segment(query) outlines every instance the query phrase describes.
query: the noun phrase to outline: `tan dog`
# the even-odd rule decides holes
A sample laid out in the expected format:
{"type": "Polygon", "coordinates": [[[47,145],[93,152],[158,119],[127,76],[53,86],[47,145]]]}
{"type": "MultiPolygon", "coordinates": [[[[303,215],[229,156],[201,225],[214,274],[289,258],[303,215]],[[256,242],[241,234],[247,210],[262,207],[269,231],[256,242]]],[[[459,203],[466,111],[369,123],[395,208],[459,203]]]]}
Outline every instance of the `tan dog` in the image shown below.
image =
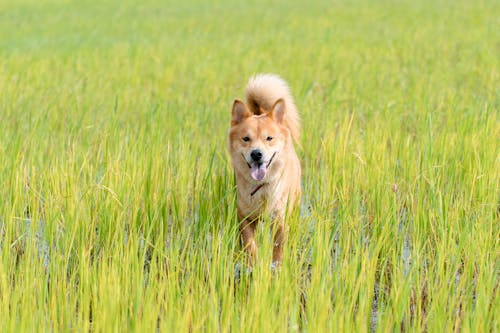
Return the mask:
{"type": "Polygon", "coordinates": [[[270,74],[261,74],[251,78],[247,84],[246,93],[247,104],[238,99],[233,102],[231,128],[229,134],[229,147],[232,163],[236,176],[238,215],[240,222],[240,231],[244,247],[248,250],[250,257],[250,263],[256,259],[257,249],[254,238],[257,221],[264,216],[269,217],[275,224],[276,232],[274,236],[273,265],[280,264],[282,257],[282,248],[286,234],[284,218],[300,200],[301,188],[301,170],[300,163],[294,148],[294,140],[298,142],[300,126],[298,114],[287,83],[278,76],[270,74]]]}

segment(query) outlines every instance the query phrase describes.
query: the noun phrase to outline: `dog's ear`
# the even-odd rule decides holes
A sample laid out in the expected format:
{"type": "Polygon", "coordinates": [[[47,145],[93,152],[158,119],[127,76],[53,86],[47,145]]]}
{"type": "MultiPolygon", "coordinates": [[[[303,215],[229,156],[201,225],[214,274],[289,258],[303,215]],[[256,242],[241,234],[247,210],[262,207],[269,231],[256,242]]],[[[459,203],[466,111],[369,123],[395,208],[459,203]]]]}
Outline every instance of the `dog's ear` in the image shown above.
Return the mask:
{"type": "Polygon", "coordinates": [[[284,117],[285,111],[285,101],[281,98],[275,102],[271,112],[269,114],[272,119],[279,123],[282,123],[284,117]]]}
{"type": "Polygon", "coordinates": [[[233,104],[232,111],[232,118],[231,125],[233,126],[238,124],[248,117],[250,117],[252,114],[244,102],[238,99],[235,99],[233,104]]]}

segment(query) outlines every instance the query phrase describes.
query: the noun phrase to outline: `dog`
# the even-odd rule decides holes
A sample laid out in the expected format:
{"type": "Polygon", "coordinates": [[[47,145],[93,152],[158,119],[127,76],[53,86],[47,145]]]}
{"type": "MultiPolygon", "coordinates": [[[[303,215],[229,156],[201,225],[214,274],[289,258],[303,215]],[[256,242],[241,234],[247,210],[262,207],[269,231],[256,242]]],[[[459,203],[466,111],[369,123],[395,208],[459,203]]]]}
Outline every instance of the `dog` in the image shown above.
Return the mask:
{"type": "Polygon", "coordinates": [[[229,132],[229,150],[236,180],[237,196],[237,212],[240,225],[240,234],[244,248],[248,251],[250,267],[255,260],[258,253],[255,238],[256,225],[264,216],[273,221],[274,228],[273,268],[282,262],[283,244],[287,234],[285,218],[300,201],[301,193],[301,165],[293,144],[299,144],[300,130],[300,118],[288,85],[282,78],[273,74],[259,74],[250,78],[246,88],[246,103],[239,99],[233,100],[231,126],[229,132]]]}

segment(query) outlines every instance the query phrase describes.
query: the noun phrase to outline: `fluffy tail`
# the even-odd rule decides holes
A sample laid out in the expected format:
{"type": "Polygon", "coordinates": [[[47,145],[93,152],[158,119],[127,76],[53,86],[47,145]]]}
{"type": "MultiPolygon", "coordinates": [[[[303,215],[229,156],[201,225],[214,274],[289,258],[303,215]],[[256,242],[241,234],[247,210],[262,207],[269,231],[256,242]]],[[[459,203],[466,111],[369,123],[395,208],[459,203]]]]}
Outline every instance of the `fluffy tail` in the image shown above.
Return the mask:
{"type": "Polygon", "coordinates": [[[246,89],[246,95],[247,103],[250,109],[254,114],[258,115],[271,110],[277,100],[281,98],[284,99],[286,108],[284,116],[284,125],[287,126],[291,133],[293,139],[298,143],[300,136],[300,118],[288,85],[283,79],[276,75],[272,74],[258,74],[249,79],[246,89]]]}

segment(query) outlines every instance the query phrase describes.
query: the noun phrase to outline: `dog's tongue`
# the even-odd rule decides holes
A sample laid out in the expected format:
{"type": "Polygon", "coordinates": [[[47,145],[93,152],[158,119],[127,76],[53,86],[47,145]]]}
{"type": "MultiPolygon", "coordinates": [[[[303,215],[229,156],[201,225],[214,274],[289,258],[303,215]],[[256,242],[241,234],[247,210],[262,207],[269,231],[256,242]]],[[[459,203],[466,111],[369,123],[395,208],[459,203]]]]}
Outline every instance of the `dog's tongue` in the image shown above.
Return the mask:
{"type": "Polygon", "coordinates": [[[251,176],[254,180],[261,181],[264,177],[266,174],[267,170],[265,165],[263,164],[259,165],[261,166],[253,165],[251,168],[250,172],[251,176]]]}

